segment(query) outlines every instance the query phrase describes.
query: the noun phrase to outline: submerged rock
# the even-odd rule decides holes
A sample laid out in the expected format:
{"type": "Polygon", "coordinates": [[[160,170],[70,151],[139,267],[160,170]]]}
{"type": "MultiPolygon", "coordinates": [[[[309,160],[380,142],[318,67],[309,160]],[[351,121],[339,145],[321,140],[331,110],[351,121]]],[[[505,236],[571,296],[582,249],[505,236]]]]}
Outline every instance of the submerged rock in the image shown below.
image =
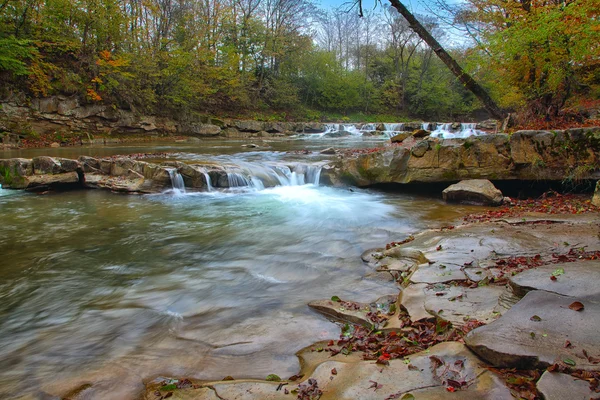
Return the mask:
{"type": "Polygon", "coordinates": [[[472,180],[464,180],[456,184],[451,185],[442,192],[443,198],[446,202],[458,202],[472,204],[476,204],[497,206],[502,204],[504,197],[501,191],[496,188],[489,180],[481,179],[474,179],[472,180]]]}

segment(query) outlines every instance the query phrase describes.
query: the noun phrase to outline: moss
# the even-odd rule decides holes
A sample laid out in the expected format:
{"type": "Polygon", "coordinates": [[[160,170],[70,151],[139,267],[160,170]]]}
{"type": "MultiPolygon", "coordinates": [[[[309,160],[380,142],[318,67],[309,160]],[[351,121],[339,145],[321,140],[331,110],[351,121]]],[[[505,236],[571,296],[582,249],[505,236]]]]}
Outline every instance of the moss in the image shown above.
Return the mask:
{"type": "Polygon", "coordinates": [[[473,142],[467,141],[466,140],[463,144],[463,148],[467,150],[470,148],[474,145],[473,142]]]}

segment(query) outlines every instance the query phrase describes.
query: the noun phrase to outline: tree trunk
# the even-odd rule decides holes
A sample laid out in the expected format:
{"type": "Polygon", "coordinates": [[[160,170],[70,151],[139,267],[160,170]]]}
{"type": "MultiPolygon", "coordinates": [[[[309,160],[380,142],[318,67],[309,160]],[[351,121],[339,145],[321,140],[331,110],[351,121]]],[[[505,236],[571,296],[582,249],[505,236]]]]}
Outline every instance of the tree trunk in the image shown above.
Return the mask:
{"type": "Polygon", "coordinates": [[[412,30],[420,36],[433,50],[437,55],[447,66],[451,71],[461,82],[465,87],[469,90],[481,101],[488,112],[494,117],[501,120],[505,119],[506,115],[495,103],[484,89],[469,75],[463,70],[460,66],[443,48],[437,41],[427,30],[399,0],[389,0],[392,6],[397,9],[402,16],[407,20],[412,30]]]}

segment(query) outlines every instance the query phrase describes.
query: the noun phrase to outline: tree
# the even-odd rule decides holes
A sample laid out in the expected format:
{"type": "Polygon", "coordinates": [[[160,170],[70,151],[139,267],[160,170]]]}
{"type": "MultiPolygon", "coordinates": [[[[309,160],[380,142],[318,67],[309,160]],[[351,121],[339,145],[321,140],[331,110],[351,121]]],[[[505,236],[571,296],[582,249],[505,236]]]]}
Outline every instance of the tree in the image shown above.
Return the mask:
{"type": "Polygon", "coordinates": [[[486,91],[468,74],[463,69],[448,53],[429,32],[399,0],[389,0],[393,7],[396,8],[409,23],[410,27],[429,45],[438,56],[448,67],[452,72],[463,84],[470,91],[482,102],[484,106],[493,117],[500,119],[504,119],[507,115],[496,104],[486,91]]]}

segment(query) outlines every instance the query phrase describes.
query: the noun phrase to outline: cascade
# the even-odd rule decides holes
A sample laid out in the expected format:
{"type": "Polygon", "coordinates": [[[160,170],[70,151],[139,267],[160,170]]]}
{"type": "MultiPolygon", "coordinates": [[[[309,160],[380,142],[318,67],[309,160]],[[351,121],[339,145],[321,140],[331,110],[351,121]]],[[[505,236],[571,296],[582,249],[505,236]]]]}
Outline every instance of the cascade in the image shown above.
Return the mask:
{"type": "Polygon", "coordinates": [[[307,184],[311,184],[318,185],[322,167],[313,165],[301,164],[294,165],[292,169],[284,165],[275,165],[246,162],[240,162],[226,171],[227,174],[229,187],[249,187],[259,191],[265,188],[279,186],[299,186],[307,184]]]}
{"type": "Polygon", "coordinates": [[[473,136],[480,136],[486,133],[481,131],[476,130],[476,123],[461,123],[461,127],[458,131],[452,129],[452,123],[445,123],[443,124],[438,124],[438,125],[435,131],[431,133],[431,137],[445,138],[443,139],[458,138],[465,138],[473,136]]]}
{"type": "Polygon", "coordinates": [[[404,123],[384,123],[385,131],[391,131],[396,132],[403,131],[404,129],[404,123]]]}
{"type": "Polygon", "coordinates": [[[429,131],[430,129],[430,123],[428,122],[423,122],[422,125],[422,129],[425,130],[429,131]]]}
{"type": "Polygon", "coordinates": [[[376,129],[376,124],[374,123],[366,123],[368,124],[363,124],[360,129],[362,131],[375,131],[376,129]]]}
{"type": "Polygon", "coordinates": [[[183,178],[181,174],[174,168],[169,168],[168,171],[171,180],[173,192],[178,193],[185,193],[185,186],[183,178]]]}

